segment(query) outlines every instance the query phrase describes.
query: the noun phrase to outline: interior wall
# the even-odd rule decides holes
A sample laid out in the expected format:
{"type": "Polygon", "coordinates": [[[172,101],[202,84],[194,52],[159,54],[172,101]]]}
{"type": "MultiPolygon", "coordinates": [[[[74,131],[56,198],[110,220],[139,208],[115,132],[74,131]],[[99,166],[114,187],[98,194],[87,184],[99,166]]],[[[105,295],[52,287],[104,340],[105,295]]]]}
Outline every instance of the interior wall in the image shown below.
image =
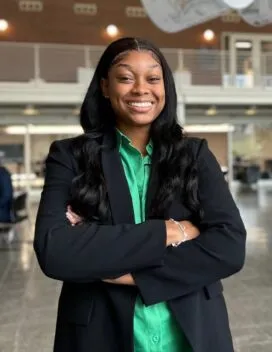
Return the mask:
{"type": "Polygon", "coordinates": [[[31,158],[33,162],[43,161],[46,157],[49,151],[49,148],[52,142],[57,139],[62,139],[57,137],[56,135],[32,135],[31,138],[31,144],[32,154],[31,158]]]}
{"type": "Polygon", "coordinates": [[[228,138],[227,133],[190,133],[189,135],[193,137],[202,138],[206,139],[208,143],[208,146],[215,156],[221,167],[224,166],[228,167],[228,138]]]}
{"type": "Polygon", "coordinates": [[[259,164],[263,170],[265,166],[265,161],[268,159],[272,160],[272,128],[251,127],[250,133],[245,134],[245,133],[235,137],[233,143],[233,151],[235,155],[238,155],[247,160],[253,163],[259,164]]]}
{"type": "Polygon", "coordinates": [[[144,18],[130,18],[125,15],[125,8],[128,6],[141,6],[141,0],[129,0],[117,1],[101,0],[96,2],[98,7],[98,12],[96,16],[82,15],[75,15],[73,11],[74,0],[43,0],[43,11],[38,13],[34,12],[21,12],[18,8],[18,1],[4,0],[0,0],[1,17],[9,21],[11,27],[6,33],[0,32],[0,41],[32,42],[53,43],[66,43],[100,45],[106,45],[112,40],[105,35],[105,27],[109,24],[114,23],[119,27],[121,36],[132,36],[143,37],[152,41],[161,47],[184,48],[193,49],[207,46],[203,40],[202,33],[207,28],[211,29],[216,33],[216,37],[213,43],[209,44],[209,47],[220,48],[220,36],[222,32],[272,33],[272,24],[263,27],[253,27],[241,20],[239,23],[232,22],[226,23],[220,18],[201,24],[177,33],[169,34],[162,31],[155,26],[148,17],[144,18]]]}

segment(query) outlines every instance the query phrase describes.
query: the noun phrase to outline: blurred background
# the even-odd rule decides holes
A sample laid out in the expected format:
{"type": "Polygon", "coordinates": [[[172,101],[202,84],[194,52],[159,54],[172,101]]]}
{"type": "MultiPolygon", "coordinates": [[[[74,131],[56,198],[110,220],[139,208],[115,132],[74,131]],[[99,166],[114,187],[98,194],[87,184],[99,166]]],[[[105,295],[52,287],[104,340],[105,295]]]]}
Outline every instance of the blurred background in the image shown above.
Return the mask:
{"type": "MultiPolygon", "coordinates": [[[[0,352],[43,351],[52,351],[52,347],[59,283],[44,277],[38,268],[32,247],[35,216],[44,180],[44,162],[52,140],[67,138],[82,133],[78,120],[80,106],[101,53],[110,42],[122,36],[134,36],[149,39],[161,48],[173,72],[178,94],[178,117],[188,135],[206,138],[212,151],[216,156],[243,217],[248,231],[247,258],[245,269],[236,276],[225,281],[225,293],[228,304],[236,352],[272,352],[272,269],[271,265],[272,156],[272,0],[255,1],[191,0],[154,1],[126,0],[119,1],[101,0],[97,3],[86,0],[0,0],[0,159],[3,167],[10,176],[13,188],[11,206],[13,218],[0,220],[0,352]]],[[[7,188],[0,180],[0,198],[7,188]]]]}

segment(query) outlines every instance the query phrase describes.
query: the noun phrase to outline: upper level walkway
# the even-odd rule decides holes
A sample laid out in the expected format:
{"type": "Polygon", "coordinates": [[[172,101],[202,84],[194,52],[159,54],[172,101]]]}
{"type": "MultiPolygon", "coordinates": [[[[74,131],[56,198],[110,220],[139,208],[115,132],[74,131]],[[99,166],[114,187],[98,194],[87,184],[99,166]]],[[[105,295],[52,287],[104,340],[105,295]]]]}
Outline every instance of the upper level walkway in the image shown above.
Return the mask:
{"type": "MultiPolygon", "coordinates": [[[[53,44],[14,43],[0,42],[0,104],[32,103],[59,104],[67,103],[76,104],[80,103],[92,76],[97,63],[105,47],[53,44]]],[[[248,52],[240,53],[235,57],[228,51],[202,49],[194,50],[172,49],[162,49],[174,75],[178,93],[179,99],[190,104],[271,104],[272,90],[272,52],[262,54],[258,61],[260,65],[258,69],[251,68],[253,59],[248,52]]]]}

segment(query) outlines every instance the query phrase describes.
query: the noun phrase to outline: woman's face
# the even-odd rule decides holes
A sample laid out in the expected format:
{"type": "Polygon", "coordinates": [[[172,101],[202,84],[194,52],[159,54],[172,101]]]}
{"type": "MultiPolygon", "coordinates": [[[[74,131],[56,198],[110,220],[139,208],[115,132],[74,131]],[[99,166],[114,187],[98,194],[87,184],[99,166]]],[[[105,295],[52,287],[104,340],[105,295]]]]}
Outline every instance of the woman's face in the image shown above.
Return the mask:
{"type": "Polygon", "coordinates": [[[150,52],[146,51],[130,51],[110,68],[107,79],[103,79],[101,83],[104,96],[108,98],[115,113],[117,126],[137,127],[150,126],[152,122],[156,119],[163,109],[165,104],[165,92],[163,74],[161,66],[154,58],[150,52]]]}

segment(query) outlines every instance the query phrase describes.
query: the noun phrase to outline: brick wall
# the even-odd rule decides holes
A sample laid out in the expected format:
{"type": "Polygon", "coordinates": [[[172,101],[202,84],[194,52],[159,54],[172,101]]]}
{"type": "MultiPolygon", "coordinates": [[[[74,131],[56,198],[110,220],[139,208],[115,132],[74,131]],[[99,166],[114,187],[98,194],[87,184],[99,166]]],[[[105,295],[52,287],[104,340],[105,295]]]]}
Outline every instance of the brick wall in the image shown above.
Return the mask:
{"type": "MultiPolygon", "coordinates": [[[[115,24],[120,28],[122,36],[139,36],[149,39],[161,47],[165,47],[198,48],[204,45],[202,34],[205,29],[209,28],[215,31],[216,35],[216,39],[212,45],[216,48],[220,48],[220,33],[225,32],[241,32],[272,33],[272,25],[259,28],[250,26],[242,21],[239,23],[225,23],[219,18],[191,28],[187,30],[174,34],[168,34],[161,31],[147,18],[128,18],[125,14],[125,10],[126,6],[141,6],[140,0],[103,0],[97,1],[98,8],[98,12],[96,16],[81,15],[74,15],[73,8],[74,0],[43,0],[43,11],[39,13],[21,12],[18,8],[18,1],[12,0],[0,0],[0,10],[1,18],[7,19],[10,24],[10,29],[5,33],[0,33],[0,41],[36,42],[55,43],[67,43],[80,44],[103,45],[109,44],[110,40],[106,35],[104,30],[107,25],[111,23],[115,24]]],[[[80,2],[90,3],[93,1],[87,0],[77,0],[80,2]]]]}

